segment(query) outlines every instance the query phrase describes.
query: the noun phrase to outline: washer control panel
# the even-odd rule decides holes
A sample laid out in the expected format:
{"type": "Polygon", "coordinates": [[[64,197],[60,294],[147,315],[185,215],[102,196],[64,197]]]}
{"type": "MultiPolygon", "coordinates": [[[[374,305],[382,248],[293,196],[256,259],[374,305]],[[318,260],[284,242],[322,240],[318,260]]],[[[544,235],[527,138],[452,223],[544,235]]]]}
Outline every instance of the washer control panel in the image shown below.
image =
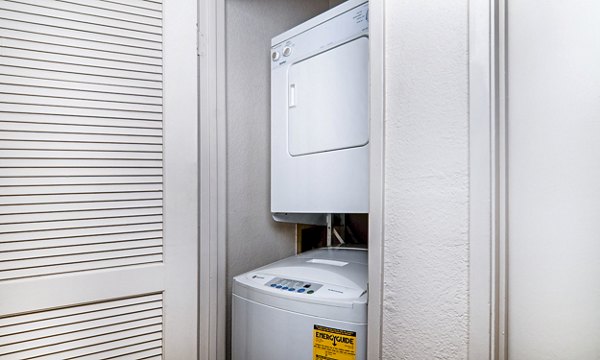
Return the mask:
{"type": "Polygon", "coordinates": [[[328,299],[330,300],[357,299],[366,293],[366,289],[356,288],[352,288],[344,286],[293,279],[285,277],[280,277],[276,275],[272,275],[261,272],[253,272],[240,275],[248,285],[252,286],[258,289],[262,289],[267,292],[289,296],[308,296],[324,300],[328,299]]]}
{"type": "Polygon", "coordinates": [[[265,286],[275,289],[288,292],[293,292],[303,294],[312,295],[316,291],[324,285],[311,282],[307,282],[295,280],[276,277],[265,284],[265,286]]]}

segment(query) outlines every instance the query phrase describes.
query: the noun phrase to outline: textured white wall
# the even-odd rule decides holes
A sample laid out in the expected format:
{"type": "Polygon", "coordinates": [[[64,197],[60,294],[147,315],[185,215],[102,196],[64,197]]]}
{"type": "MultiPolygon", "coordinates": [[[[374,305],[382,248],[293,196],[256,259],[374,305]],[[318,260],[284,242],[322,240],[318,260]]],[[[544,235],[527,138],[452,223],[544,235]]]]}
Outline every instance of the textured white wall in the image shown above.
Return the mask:
{"type": "Polygon", "coordinates": [[[382,355],[384,359],[465,359],[468,351],[468,272],[469,268],[468,209],[469,190],[468,183],[468,0],[419,1],[415,0],[390,0],[385,2],[385,61],[386,101],[385,130],[384,274],[382,355]]]}
{"type": "Polygon", "coordinates": [[[272,37],[328,9],[329,0],[226,0],[227,100],[227,253],[228,301],[230,301],[231,280],[233,276],[291,255],[295,253],[295,225],[277,223],[272,220],[270,212],[270,42],[272,37]]]}
{"type": "Polygon", "coordinates": [[[553,0],[544,1],[520,0],[509,3],[508,12],[508,126],[508,350],[510,360],[565,359],[600,359],[600,192],[600,2],[591,0],[568,2],[553,0]]]}

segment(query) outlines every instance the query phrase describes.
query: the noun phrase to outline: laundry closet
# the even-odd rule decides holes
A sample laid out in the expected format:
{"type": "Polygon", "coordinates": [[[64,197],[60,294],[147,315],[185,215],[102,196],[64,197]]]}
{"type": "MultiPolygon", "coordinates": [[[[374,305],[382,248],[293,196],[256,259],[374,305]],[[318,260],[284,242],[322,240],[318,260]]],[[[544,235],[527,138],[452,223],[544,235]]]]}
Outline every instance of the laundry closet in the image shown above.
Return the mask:
{"type": "MultiPolygon", "coordinates": [[[[366,251],[368,244],[368,177],[369,139],[368,98],[368,2],[350,1],[333,10],[327,11],[343,2],[313,1],[306,2],[280,1],[226,1],[227,177],[227,235],[228,323],[231,327],[231,290],[233,277],[284,258],[322,247],[350,247],[360,255],[362,290],[356,290],[364,299],[366,324],[366,251]]],[[[281,285],[285,290],[313,294],[310,288],[298,289],[281,285]]],[[[337,261],[318,255],[320,264],[337,261]]],[[[362,345],[366,344],[366,334],[361,334],[362,345]]],[[[274,290],[280,284],[270,283],[274,290]]],[[[233,342],[228,331],[229,344],[233,342]]]]}

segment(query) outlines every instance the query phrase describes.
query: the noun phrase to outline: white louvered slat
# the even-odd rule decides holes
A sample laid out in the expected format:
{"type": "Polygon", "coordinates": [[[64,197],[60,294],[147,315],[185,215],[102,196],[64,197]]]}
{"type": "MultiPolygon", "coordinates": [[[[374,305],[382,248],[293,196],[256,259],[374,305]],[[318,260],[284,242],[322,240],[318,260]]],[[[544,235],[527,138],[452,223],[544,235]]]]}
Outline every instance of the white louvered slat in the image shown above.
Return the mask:
{"type": "Polygon", "coordinates": [[[5,196],[26,195],[39,195],[62,194],[78,194],[101,193],[130,192],[137,192],[141,191],[145,192],[158,191],[162,191],[162,184],[145,184],[142,183],[138,184],[111,184],[107,185],[99,184],[87,185],[89,184],[79,185],[61,185],[39,186],[19,186],[5,187],[2,191],[5,196]]]}
{"type": "Polygon", "coordinates": [[[142,231],[140,232],[122,233],[103,235],[94,235],[77,237],[63,238],[57,238],[38,240],[7,242],[0,242],[0,248],[3,251],[22,251],[40,249],[50,249],[58,247],[71,247],[86,246],[84,244],[102,244],[109,243],[132,242],[150,240],[160,240],[162,243],[162,231],[142,231]]]}
{"type": "MultiPolygon", "coordinates": [[[[158,176],[162,175],[162,168],[0,168],[0,177],[15,176],[31,177],[58,176],[158,176]]],[[[0,204],[4,203],[0,197],[0,204]]]]}
{"type": "Polygon", "coordinates": [[[134,224],[159,223],[163,221],[162,216],[156,215],[150,215],[146,216],[137,216],[110,218],[105,218],[77,220],[54,222],[38,222],[22,224],[0,224],[0,233],[3,234],[34,231],[46,231],[62,229],[106,227],[107,226],[118,226],[134,224]]]}
{"type": "MultiPolygon", "coordinates": [[[[21,259],[37,259],[47,257],[52,257],[93,253],[128,250],[132,249],[153,248],[159,247],[163,244],[161,239],[146,239],[148,240],[123,241],[116,243],[97,244],[89,245],[83,245],[63,247],[41,248],[30,250],[8,251],[4,251],[4,244],[0,244],[0,261],[17,261],[21,259]]],[[[10,262],[7,267],[11,265],[10,262]]]]}
{"type": "Polygon", "coordinates": [[[90,202],[53,203],[41,204],[24,204],[5,206],[0,206],[0,214],[3,215],[26,214],[34,214],[60,212],[72,212],[109,209],[142,208],[147,207],[162,207],[162,199],[147,199],[145,200],[132,200],[112,201],[90,202]]]}
{"type": "Polygon", "coordinates": [[[155,168],[162,167],[162,162],[158,160],[123,160],[117,159],[113,160],[95,159],[87,159],[83,160],[79,159],[61,159],[56,158],[52,159],[2,159],[2,167],[14,168],[23,167],[21,168],[43,167],[96,167],[101,167],[144,168],[148,167],[155,168]]]}
{"type": "Polygon", "coordinates": [[[90,6],[102,9],[112,10],[118,12],[122,12],[128,14],[142,15],[153,18],[162,19],[161,9],[160,6],[148,7],[146,2],[146,7],[140,6],[140,2],[134,0],[130,0],[121,3],[117,2],[98,0],[87,0],[83,1],[71,0],[59,0],[68,3],[80,4],[84,3],[86,6],[90,6]]]}
{"type": "Polygon", "coordinates": [[[40,124],[52,124],[67,125],[86,126],[107,127],[115,133],[124,132],[129,128],[152,129],[162,129],[162,121],[126,119],[118,119],[98,117],[82,117],[54,114],[9,113],[0,113],[0,120],[8,122],[33,123],[40,124]]]}
{"type": "MultiPolygon", "coordinates": [[[[38,44],[64,47],[69,48],[63,53],[70,54],[79,49],[126,55],[128,61],[139,63],[158,65],[162,64],[161,58],[162,52],[160,44],[144,40],[120,37],[115,36],[111,34],[101,34],[45,25],[33,22],[15,21],[2,18],[4,16],[9,16],[12,14],[0,11],[0,19],[9,26],[10,24],[10,29],[4,28],[0,28],[0,34],[1,38],[16,40],[38,44]]],[[[36,18],[28,20],[36,21],[36,18]]]]}
{"type": "Polygon", "coordinates": [[[158,246],[162,245],[162,232],[158,231],[148,231],[146,232],[126,233],[107,235],[100,235],[84,237],[66,238],[12,242],[0,242],[0,253],[7,257],[15,257],[14,253],[32,251],[34,254],[43,252],[47,250],[59,249],[63,253],[80,251],[80,248],[85,250],[85,246],[106,246],[102,249],[107,249],[111,246],[115,249],[121,249],[130,247],[158,246]]]}
{"type": "Polygon", "coordinates": [[[25,269],[31,269],[44,266],[62,265],[89,262],[98,262],[104,260],[111,260],[134,257],[142,257],[152,255],[159,255],[161,251],[160,247],[151,247],[147,248],[119,249],[108,250],[79,254],[62,254],[45,257],[39,257],[15,260],[3,260],[0,264],[0,271],[20,270],[25,269]]]}
{"type": "Polygon", "coordinates": [[[41,240],[48,239],[62,239],[79,238],[84,242],[85,237],[92,236],[118,234],[125,234],[146,231],[157,231],[162,230],[162,223],[158,222],[153,223],[144,223],[128,225],[87,228],[63,229],[40,232],[38,231],[33,231],[16,233],[0,234],[0,242],[15,242],[41,240]]]}
{"type": "Polygon", "coordinates": [[[9,74],[13,76],[44,79],[54,80],[108,85],[126,87],[137,87],[145,89],[149,89],[162,90],[162,85],[161,81],[132,79],[131,78],[109,77],[98,75],[91,75],[87,72],[83,73],[73,73],[62,71],[60,68],[56,70],[50,70],[40,69],[36,67],[25,67],[20,63],[16,66],[7,66],[0,64],[0,73],[5,74],[9,74]]]}
{"type": "MultiPolygon", "coordinates": [[[[48,132],[41,131],[39,132],[32,132],[6,131],[0,130],[0,140],[46,141],[67,142],[96,143],[112,143],[135,144],[162,144],[162,138],[153,136],[116,135],[112,134],[92,134],[48,132]]],[[[2,108],[2,104],[0,104],[0,111],[2,108]]]]}
{"type": "MultiPolygon", "coordinates": [[[[162,152],[162,144],[137,144],[117,143],[81,142],[73,141],[69,142],[53,140],[41,141],[24,140],[0,140],[0,148],[5,149],[44,150],[52,151],[53,150],[70,150],[93,151],[120,151],[143,152],[162,152]]],[[[109,174],[83,173],[80,175],[111,175],[109,174]]],[[[3,173],[0,166],[0,176],[9,176],[10,174],[3,173]]],[[[27,176],[26,173],[15,173],[15,176],[27,176]]],[[[71,173],[67,176],[75,176],[75,173],[71,173]]],[[[121,173],[116,173],[112,175],[124,175],[121,173]]],[[[44,176],[35,174],[31,176],[44,176]]],[[[2,134],[0,131],[0,138],[2,134]]]]}
{"type": "MultiPolygon", "coordinates": [[[[0,326],[3,334],[19,334],[29,332],[32,337],[36,334],[31,334],[32,329],[38,330],[47,329],[55,329],[62,326],[100,319],[104,319],[126,314],[138,313],[144,311],[159,310],[163,307],[159,297],[157,300],[140,302],[140,300],[134,301],[118,301],[108,307],[104,304],[94,304],[94,306],[83,306],[75,311],[74,309],[55,311],[51,311],[40,313],[35,313],[36,316],[28,316],[26,315],[18,317],[20,322],[14,323],[6,323],[0,326]],[[31,326],[34,321],[35,325],[31,326]]],[[[55,332],[59,334],[60,330],[55,332]]]]}
{"type": "MultiPolygon", "coordinates": [[[[108,351],[106,351],[101,355],[106,356],[110,356],[104,359],[110,360],[115,359],[132,359],[139,359],[148,356],[155,356],[161,353],[161,347],[162,345],[160,341],[153,341],[151,342],[143,343],[120,348],[115,349],[108,351]]],[[[83,357],[79,357],[76,359],[87,360],[97,359],[97,354],[91,354],[88,356],[83,357]]]]}
{"type": "MultiPolygon", "coordinates": [[[[54,309],[50,309],[5,317],[0,317],[0,328],[8,326],[45,320],[87,313],[91,313],[106,309],[110,309],[152,302],[161,302],[162,298],[161,294],[148,295],[132,297],[116,300],[102,302],[98,302],[68,307],[54,309]]],[[[34,325],[31,329],[36,329],[34,325]]]]}
{"type": "MultiPolygon", "coordinates": [[[[46,54],[62,54],[65,56],[73,56],[81,59],[106,60],[119,61],[121,65],[117,68],[125,68],[131,70],[139,70],[137,66],[141,65],[153,72],[157,70],[162,71],[162,63],[160,59],[148,57],[142,57],[138,54],[121,53],[112,48],[110,49],[114,51],[107,51],[100,49],[88,49],[74,46],[69,42],[69,46],[62,44],[67,42],[56,37],[52,38],[47,34],[40,36],[36,34],[20,33],[13,30],[9,31],[3,28],[2,33],[9,36],[4,36],[1,41],[4,49],[14,49],[23,51],[36,52],[46,54]],[[43,42],[54,39],[55,43],[43,42]]],[[[135,49],[130,50],[135,51],[135,49]]]]}
{"type": "Polygon", "coordinates": [[[118,209],[112,209],[93,211],[86,211],[54,212],[27,214],[3,215],[0,219],[0,224],[44,222],[91,219],[100,218],[130,217],[135,216],[160,215],[162,214],[162,207],[146,207],[142,208],[118,209]]]}
{"type": "Polygon", "coordinates": [[[43,104],[0,103],[0,112],[18,112],[25,113],[48,114],[53,114],[77,116],[103,117],[127,119],[154,120],[161,120],[161,114],[154,112],[144,112],[120,110],[97,108],[73,107],[64,107],[60,105],[50,106],[43,104]]]}
{"type": "MultiPolygon", "coordinates": [[[[128,345],[135,344],[140,338],[145,339],[159,340],[163,337],[161,333],[162,329],[162,325],[152,325],[134,329],[126,329],[117,331],[112,333],[100,334],[92,333],[93,335],[87,339],[77,339],[70,341],[59,343],[52,343],[46,346],[38,348],[26,348],[20,349],[14,346],[11,350],[16,348],[17,350],[1,356],[3,360],[21,359],[35,359],[39,358],[54,359],[65,359],[74,358],[71,356],[80,356],[93,355],[93,359],[105,358],[103,354],[97,354],[98,350],[104,348],[108,350],[115,349],[110,344],[124,344],[128,345]]],[[[47,339],[51,342],[55,339],[47,339]]],[[[29,343],[23,343],[25,347],[29,343]]]]}
{"type": "Polygon", "coordinates": [[[93,152],[77,151],[60,151],[38,150],[0,150],[0,158],[11,159],[48,159],[52,158],[69,159],[105,159],[128,160],[161,160],[162,156],[162,153],[136,152],[101,152],[97,151],[93,152]]]}
{"type": "Polygon", "coordinates": [[[54,328],[37,329],[26,332],[7,335],[0,339],[0,357],[5,354],[24,350],[42,345],[50,345],[87,337],[98,336],[117,331],[125,331],[134,328],[145,326],[153,326],[161,323],[161,309],[137,313],[122,315],[100,319],[93,319],[83,322],[64,325],[58,329],[54,328]]]}
{"type": "Polygon", "coordinates": [[[12,205],[5,205],[0,208],[0,224],[39,222],[59,221],[113,217],[149,215],[155,215],[162,214],[162,200],[158,199],[143,200],[115,201],[84,203],[77,202],[67,203],[34,204],[12,205]]]}
{"type": "Polygon", "coordinates": [[[78,203],[96,201],[124,201],[129,200],[162,199],[162,192],[121,192],[119,193],[107,193],[77,194],[38,195],[10,196],[0,196],[0,205],[5,206],[5,205],[42,204],[78,203]]]}
{"type": "MultiPolygon", "coordinates": [[[[161,33],[161,20],[155,13],[150,16],[134,12],[125,12],[115,9],[107,9],[97,6],[98,2],[86,1],[73,1],[31,0],[9,0],[26,4],[30,4],[43,7],[94,16],[106,19],[119,20],[131,23],[136,23],[144,26],[151,25],[159,29],[150,28],[152,32],[156,32],[161,33]]],[[[134,26],[132,30],[138,30],[134,26]]],[[[98,20],[98,22],[102,22],[104,20],[98,20]]],[[[76,20],[80,21],[81,17],[76,20]]]]}
{"type": "MultiPolygon", "coordinates": [[[[81,13],[65,10],[61,10],[50,8],[57,2],[52,0],[27,0],[27,2],[17,2],[17,0],[0,0],[0,8],[8,12],[12,13],[9,18],[19,19],[17,14],[29,15],[40,23],[45,23],[54,26],[108,34],[112,33],[125,37],[138,38],[160,42],[162,30],[160,26],[142,24],[93,15],[88,13],[81,13]]],[[[147,22],[155,21],[148,17],[147,22]]]]}
{"type": "MultiPolygon", "coordinates": [[[[137,304],[142,304],[152,302],[160,302],[162,298],[162,294],[148,295],[133,297],[105,302],[99,302],[71,307],[66,307],[55,309],[51,309],[29,313],[4,317],[0,317],[0,328],[4,328],[8,326],[52,319],[99,311],[128,306],[134,306],[137,304]]],[[[29,328],[35,330],[36,325],[29,328]]]]}
{"type": "MultiPolygon", "coordinates": [[[[40,311],[0,319],[0,358],[5,359],[42,358],[62,359],[93,354],[98,358],[113,356],[112,350],[120,348],[158,341],[162,340],[162,295],[156,294],[143,296],[40,311]]],[[[143,349],[155,348],[154,344],[143,349]]]]}
{"type": "MultiPolygon", "coordinates": [[[[131,184],[154,183],[162,183],[162,176],[146,176],[126,177],[122,176],[120,177],[43,177],[21,178],[0,178],[0,187],[13,186],[32,186],[55,185],[80,185],[103,184],[131,184]]],[[[4,209],[0,208],[0,214],[4,213],[4,209]]]]}
{"type": "MultiPolygon", "coordinates": [[[[13,45],[14,41],[7,41],[3,47],[2,54],[6,57],[26,60],[43,61],[65,64],[87,66],[95,68],[102,68],[116,70],[128,70],[128,73],[115,73],[118,74],[132,74],[132,76],[137,77],[135,72],[139,72],[140,78],[144,79],[143,74],[161,74],[162,70],[161,66],[126,62],[116,60],[109,58],[105,59],[86,56],[80,54],[74,55],[70,54],[46,52],[15,48],[9,45],[13,45]]],[[[160,80],[160,77],[155,78],[160,80]]]]}
{"type": "MultiPolygon", "coordinates": [[[[158,1],[134,0],[128,0],[127,3],[128,6],[134,7],[142,9],[146,9],[160,12],[162,9],[162,1],[158,1]]],[[[108,3],[118,4],[122,4],[117,0],[100,0],[100,1],[108,3]]]]}
{"type": "Polygon", "coordinates": [[[145,344],[156,352],[161,353],[160,344],[163,335],[159,332],[149,333],[142,333],[142,331],[137,329],[127,332],[131,334],[141,333],[141,335],[133,336],[126,339],[119,339],[119,336],[113,335],[105,336],[102,343],[84,348],[61,352],[47,356],[41,357],[38,359],[52,359],[59,355],[62,359],[80,359],[84,357],[98,358],[98,356],[105,356],[112,353],[113,350],[131,346],[137,344],[145,344]],[[119,340],[106,340],[111,338],[116,338],[119,340]]]}
{"type": "Polygon", "coordinates": [[[33,96],[48,96],[50,90],[52,96],[58,98],[76,98],[84,100],[92,100],[110,102],[116,102],[151,105],[161,105],[161,99],[157,97],[134,95],[120,94],[125,90],[118,88],[110,88],[100,85],[90,85],[79,83],[72,83],[48,80],[33,79],[4,76],[0,75],[0,93],[8,93],[33,96]],[[90,89],[85,92],[85,88],[90,89]]]}
{"type": "MultiPolygon", "coordinates": [[[[46,60],[54,56],[42,53],[34,60],[19,58],[15,58],[4,56],[0,58],[0,65],[11,67],[38,69],[74,74],[89,75],[94,75],[106,78],[119,78],[150,82],[158,82],[162,81],[162,75],[155,73],[151,73],[136,71],[115,69],[111,68],[92,66],[81,64],[62,63],[46,60]]],[[[7,49],[2,52],[14,52],[7,49]]]]}
{"type": "Polygon", "coordinates": [[[59,124],[47,124],[5,121],[0,121],[0,131],[42,132],[47,133],[61,133],[84,134],[89,135],[93,134],[104,135],[121,135],[134,136],[162,138],[162,129],[153,129],[130,127],[118,127],[81,125],[59,124]]]}
{"type": "MultiPolygon", "coordinates": [[[[77,342],[72,342],[55,345],[44,350],[53,352],[44,354],[43,356],[56,356],[62,359],[86,359],[84,358],[98,359],[98,357],[104,358],[113,350],[140,344],[147,344],[152,348],[156,347],[160,348],[160,343],[162,339],[161,331],[154,328],[146,327],[148,328],[137,329],[131,330],[127,332],[128,338],[122,339],[122,333],[104,335],[94,339],[99,342],[95,345],[91,345],[81,348],[76,347],[77,342]]],[[[85,344],[85,340],[78,342],[85,344]]]]}
{"type": "MultiPolygon", "coordinates": [[[[57,38],[70,39],[77,40],[72,45],[65,44],[61,41],[56,42],[59,44],[72,47],[83,44],[79,41],[88,41],[88,46],[77,46],[86,48],[91,45],[89,42],[101,43],[107,45],[119,45],[118,49],[126,54],[135,53],[137,48],[159,51],[161,50],[160,42],[156,41],[157,37],[153,35],[142,34],[136,37],[124,36],[119,36],[118,33],[101,33],[94,31],[99,29],[85,27],[87,28],[83,29],[77,25],[73,28],[58,26],[55,19],[39,16],[34,16],[29,14],[15,13],[0,10],[0,18],[12,15],[12,20],[4,20],[11,30],[4,30],[3,33],[9,38],[27,40],[42,39],[35,34],[43,34],[57,38]]],[[[114,49],[100,46],[98,50],[110,50],[115,51],[114,49]]]]}

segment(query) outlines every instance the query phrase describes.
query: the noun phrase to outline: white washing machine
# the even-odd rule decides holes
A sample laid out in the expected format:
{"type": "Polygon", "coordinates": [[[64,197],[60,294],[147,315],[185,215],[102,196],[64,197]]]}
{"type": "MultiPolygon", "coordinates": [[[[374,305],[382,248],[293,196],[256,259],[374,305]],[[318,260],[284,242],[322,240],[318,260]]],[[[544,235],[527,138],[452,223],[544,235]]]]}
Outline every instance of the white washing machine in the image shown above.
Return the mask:
{"type": "Polygon", "coordinates": [[[272,39],[271,58],[271,210],[276,220],[282,220],[284,214],[327,213],[368,213],[369,116],[368,95],[369,83],[368,72],[368,3],[364,0],[350,0],[272,39]]]}
{"type": "Polygon", "coordinates": [[[276,262],[234,278],[233,287],[232,360],[366,360],[367,326],[367,251],[363,249],[339,248],[325,248],[311,251],[276,262]]]}

